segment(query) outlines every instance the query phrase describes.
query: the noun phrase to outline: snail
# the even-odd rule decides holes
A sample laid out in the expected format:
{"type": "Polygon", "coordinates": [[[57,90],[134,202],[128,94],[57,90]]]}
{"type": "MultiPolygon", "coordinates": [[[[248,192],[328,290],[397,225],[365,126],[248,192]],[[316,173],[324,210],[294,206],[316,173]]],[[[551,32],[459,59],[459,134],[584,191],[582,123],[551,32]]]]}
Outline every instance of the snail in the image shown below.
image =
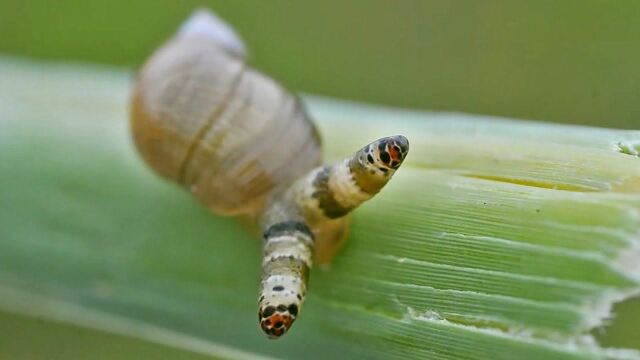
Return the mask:
{"type": "Polygon", "coordinates": [[[287,333],[300,313],[306,294],[312,259],[326,262],[339,248],[346,236],[349,213],[381,190],[405,159],[409,148],[408,139],[399,135],[378,139],[333,165],[322,165],[320,136],[299,100],[270,78],[246,65],[246,48],[233,30],[209,10],[199,10],[182,26],[178,33],[151,56],[138,73],[131,101],[130,120],[134,143],[141,156],[156,173],[186,188],[205,206],[217,214],[248,217],[261,228],[263,245],[262,274],[258,305],[259,325],[269,338],[276,339],[287,333]]]}

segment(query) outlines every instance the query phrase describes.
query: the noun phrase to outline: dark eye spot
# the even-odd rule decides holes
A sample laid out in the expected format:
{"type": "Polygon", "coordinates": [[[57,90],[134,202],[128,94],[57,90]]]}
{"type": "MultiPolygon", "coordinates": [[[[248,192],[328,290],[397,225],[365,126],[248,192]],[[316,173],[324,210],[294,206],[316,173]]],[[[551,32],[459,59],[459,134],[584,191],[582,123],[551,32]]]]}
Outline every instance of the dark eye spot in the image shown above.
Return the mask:
{"type": "Polygon", "coordinates": [[[391,159],[389,154],[385,151],[386,152],[381,152],[380,155],[381,160],[385,163],[389,163],[389,162],[391,159]]]}
{"type": "Polygon", "coordinates": [[[289,304],[288,310],[291,315],[296,316],[298,312],[298,306],[295,304],[291,304],[290,306],[289,304]]]}
{"type": "Polygon", "coordinates": [[[274,291],[280,291],[284,290],[284,287],[280,285],[276,286],[275,286],[271,289],[274,291]]]}
{"type": "Polygon", "coordinates": [[[283,322],[279,321],[277,322],[273,325],[277,328],[281,328],[283,326],[283,322]]]}
{"type": "Polygon", "coordinates": [[[302,298],[300,294],[297,294],[298,301],[299,300],[303,299],[302,298]]]}
{"type": "Polygon", "coordinates": [[[262,317],[268,317],[274,314],[276,309],[272,306],[267,306],[269,307],[265,308],[262,314],[262,317]]]}
{"type": "Polygon", "coordinates": [[[281,304],[282,305],[278,305],[277,308],[277,309],[279,312],[283,312],[287,311],[287,307],[286,306],[281,304]]]}
{"type": "Polygon", "coordinates": [[[374,163],[374,160],[371,154],[368,154],[367,157],[368,162],[370,163],[374,163]]]}

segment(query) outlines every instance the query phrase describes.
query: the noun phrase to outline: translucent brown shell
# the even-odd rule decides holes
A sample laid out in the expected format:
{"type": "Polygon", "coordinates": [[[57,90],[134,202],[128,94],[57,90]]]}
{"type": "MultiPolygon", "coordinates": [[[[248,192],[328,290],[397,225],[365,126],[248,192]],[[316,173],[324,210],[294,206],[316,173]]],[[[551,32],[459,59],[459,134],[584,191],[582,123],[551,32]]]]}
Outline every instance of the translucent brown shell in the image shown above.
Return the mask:
{"type": "Polygon", "coordinates": [[[263,205],[266,195],[276,187],[287,185],[321,163],[320,142],[315,128],[306,115],[299,101],[273,80],[246,66],[244,59],[205,34],[178,34],[156,52],[144,66],[138,75],[131,107],[131,122],[135,144],[146,162],[159,174],[184,186],[209,208],[221,214],[253,214],[263,205]]]}

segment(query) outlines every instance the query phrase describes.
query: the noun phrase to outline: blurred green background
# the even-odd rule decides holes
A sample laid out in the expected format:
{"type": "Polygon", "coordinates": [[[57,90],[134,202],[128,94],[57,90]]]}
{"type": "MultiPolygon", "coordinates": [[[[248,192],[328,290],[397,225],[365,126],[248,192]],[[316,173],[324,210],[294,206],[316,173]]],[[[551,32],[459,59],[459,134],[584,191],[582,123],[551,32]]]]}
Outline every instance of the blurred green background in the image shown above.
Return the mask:
{"type": "Polygon", "coordinates": [[[624,128],[640,128],[640,70],[640,1],[554,0],[520,1],[398,1],[380,0],[342,1],[180,1],[170,0],[52,1],[46,0],[14,1],[0,0],[0,52],[38,58],[97,62],[136,67],[197,7],[211,7],[236,27],[249,46],[251,63],[282,81],[291,90],[404,107],[471,112],[520,118],[624,128]]]}

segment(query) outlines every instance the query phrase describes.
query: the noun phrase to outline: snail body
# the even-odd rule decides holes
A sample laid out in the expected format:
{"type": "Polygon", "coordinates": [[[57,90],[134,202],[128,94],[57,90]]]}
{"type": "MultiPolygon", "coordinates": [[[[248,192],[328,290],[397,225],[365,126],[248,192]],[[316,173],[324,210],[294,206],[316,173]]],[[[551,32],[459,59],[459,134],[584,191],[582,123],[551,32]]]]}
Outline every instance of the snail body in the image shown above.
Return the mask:
{"type": "Polygon", "coordinates": [[[160,175],[188,189],[202,203],[216,213],[227,215],[245,215],[255,219],[263,234],[263,273],[259,298],[259,320],[261,328],[271,338],[278,338],[287,332],[298,315],[306,295],[309,273],[313,260],[327,261],[337,250],[346,236],[349,212],[376,194],[387,182],[404,159],[408,151],[408,141],[400,135],[377,140],[334,165],[321,165],[321,148],[318,133],[298,100],[274,81],[246,65],[244,46],[232,29],[210,12],[200,10],[189,19],[176,36],[153,54],[138,75],[131,103],[131,125],[134,142],[143,159],[160,175]]]}

